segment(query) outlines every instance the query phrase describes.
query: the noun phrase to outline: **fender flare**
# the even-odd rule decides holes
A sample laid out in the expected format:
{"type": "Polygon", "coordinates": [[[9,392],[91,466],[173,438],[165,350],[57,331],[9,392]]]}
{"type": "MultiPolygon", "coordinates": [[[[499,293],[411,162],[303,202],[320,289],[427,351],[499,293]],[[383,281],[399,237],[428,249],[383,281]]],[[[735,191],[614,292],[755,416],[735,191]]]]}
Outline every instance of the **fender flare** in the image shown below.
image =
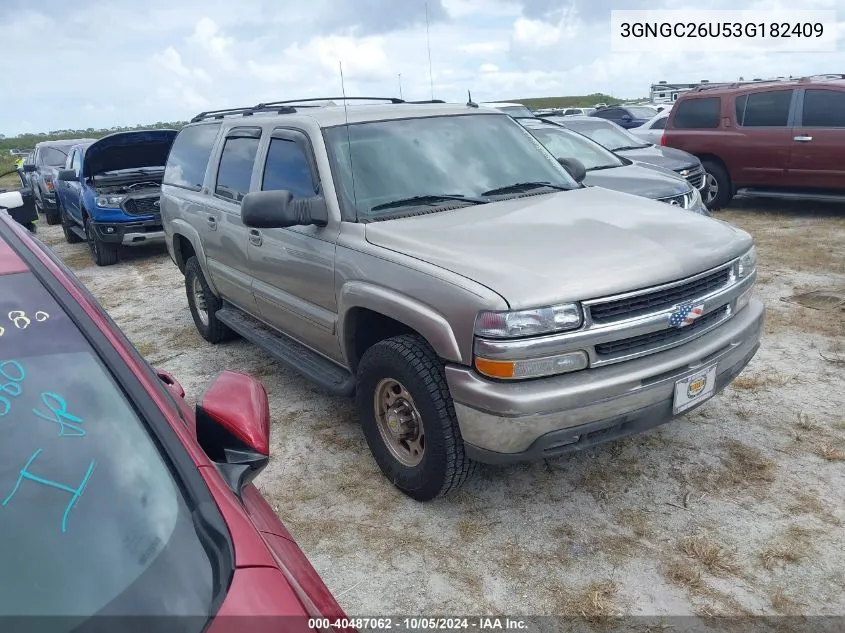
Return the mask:
{"type": "Polygon", "coordinates": [[[168,241],[175,258],[175,245],[177,236],[187,240],[191,245],[196,255],[207,284],[214,294],[219,296],[219,293],[208,270],[207,261],[202,242],[196,229],[184,220],[177,218],[172,221],[169,232],[170,235],[168,241]]]}
{"type": "Polygon", "coordinates": [[[405,294],[379,286],[359,281],[346,283],[341,289],[338,299],[338,333],[341,338],[343,352],[348,362],[353,355],[350,348],[351,340],[346,331],[347,327],[346,318],[352,308],[366,308],[401,323],[420,334],[432,347],[441,359],[458,363],[462,362],[462,356],[457,339],[447,319],[433,308],[405,294]]]}

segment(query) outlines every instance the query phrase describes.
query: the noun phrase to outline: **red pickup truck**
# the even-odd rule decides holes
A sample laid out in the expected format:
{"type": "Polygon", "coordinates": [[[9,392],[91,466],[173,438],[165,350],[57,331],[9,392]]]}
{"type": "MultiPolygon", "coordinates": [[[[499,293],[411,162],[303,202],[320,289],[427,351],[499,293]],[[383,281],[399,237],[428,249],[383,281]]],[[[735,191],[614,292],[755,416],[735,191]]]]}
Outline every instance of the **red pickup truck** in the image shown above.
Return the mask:
{"type": "Polygon", "coordinates": [[[845,200],[845,74],[807,77],[798,79],[711,84],[699,87],[679,97],[669,116],[660,144],[690,152],[701,160],[706,172],[705,202],[710,209],[725,207],[735,195],[837,201],[845,200]]]}

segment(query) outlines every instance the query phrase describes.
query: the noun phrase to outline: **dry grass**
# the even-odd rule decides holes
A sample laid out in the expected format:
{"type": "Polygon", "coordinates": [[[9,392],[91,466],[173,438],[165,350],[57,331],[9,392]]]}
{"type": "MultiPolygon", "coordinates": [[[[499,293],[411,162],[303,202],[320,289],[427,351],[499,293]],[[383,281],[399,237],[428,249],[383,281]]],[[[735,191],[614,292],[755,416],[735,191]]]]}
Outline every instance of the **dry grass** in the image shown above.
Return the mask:
{"type": "Polygon", "coordinates": [[[771,594],[770,598],[772,608],[779,613],[786,615],[800,615],[801,611],[800,604],[791,598],[781,589],[777,587],[771,594]]]}
{"type": "Polygon", "coordinates": [[[768,212],[759,210],[766,205],[755,202],[755,210],[733,209],[719,213],[718,217],[734,224],[752,233],[758,246],[758,259],[761,269],[768,270],[784,267],[799,271],[840,272],[845,274],[845,260],[842,243],[838,239],[838,229],[845,229],[845,219],[834,213],[810,213],[803,206],[799,215],[788,211],[793,205],[778,202],[779,207],[786,211],[768,212]],[[824,216],[824,223],[829,230],[819,231],[819,216],[824,216]]]}
{"type": "Polygon", "coordinates": [[[845,311],[841,310],[822,311],[796,306],[791,306],[786,308],[769,306],[766,312],[765,330],[767,334],[774,334],[785,331],[794,331],[832,336],[840,336],[845,334],[845,311]]]}
{"type": "Polygon", "coordinates": [[[786,510],[790,516],[803,515],[813,516],[821,521],[838,527],[842,525],[842,522],[818,496],[802,490],[792,490],[788,495],[789,501],[786,506],[786,510]]]}
{"type": "Polygon", "coordinates": [[[703,586],[702,581],[701,572],[697,569],[685,562],[677,560],[673,560],[665,564],[663,571],[665,577],[672,582],[677,585],[688,590],[697,590],[703,586]]]}
{"type": "Polygon", "coordinates": [[[567,596],[562,605],[562,615],[577,616],[583,618],[589,622],[596,622],[616,615],[614,600],[618,590],[614,583],[607,581],[603,582],[594,582],[574,594],[567,596]]]}
{"type": "Polygon", "coordinates": [[[812,553],[812,544],[811,539],[813,532],[805,528],[791,525],[788,529],[759,553],[760,562],[764,568],[771,570],[779,564],[792,564],[802,561],[812,553]]]}
{"type": "Polygon", "coordinates": [[[734,389],[741,390],[756,390],[774,387],[783,387],[798,379],[797,375],[790,376],[776,371],[771,371],[773,372],[760,375],[739,376],[730,384],[734,389]]]}
{"type": "Polygon", "coordinates": [[[838,448],[831,444],[824,443],[817,450],[817,454],[826,461],[845,461],[845,451],[838,448]]]}
{"type": "Polygon", "coordinates": [[[733,488],[746,488],[750,489],[764,487],[771,483],[775,480],[776,466],[775,462],[765,457],[760,449],[747,445],[735,440],[729,440],[723,443],[726,453],[722,458],[721,469],[716,473],[715,480],[716,489],[733,488]]]}
{"type": "Polygon", "coordinates": [[[713,575],[735,574],[739,573],[740,568],[729,551],[710,536],[706,534],[699,534],[683,538],[678,544],[679,550],[688,557],[696,561],[713,575]]]}
{"type": "Polygon", "coordinates": [[[94,265],[90,252],[86,246],[82,245],[80,248],[62,257],[65,264],[75,272],[82,269],[90,267],[94,265]]]}

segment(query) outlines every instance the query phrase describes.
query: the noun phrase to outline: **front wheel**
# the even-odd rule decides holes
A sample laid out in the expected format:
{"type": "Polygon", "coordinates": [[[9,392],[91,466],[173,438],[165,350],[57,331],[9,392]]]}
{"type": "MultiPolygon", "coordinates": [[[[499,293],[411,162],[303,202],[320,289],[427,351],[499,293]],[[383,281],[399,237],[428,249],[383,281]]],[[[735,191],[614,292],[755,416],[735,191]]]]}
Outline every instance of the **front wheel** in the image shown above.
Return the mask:
{"type": "Polygon", "coordinates": [[[459,488],[474,471],[475,463],[467,457],[441,361],[425,340],[416,335],[402,335],[379,342],[364,353],[358,369],[357,405],[364,435],[374,458],[385,476],[406,495],[418,501],[428,501],[459,488]]]}
{"type": "Polygon", "coordinates": [[[85,231],[90,251],[95,264],[99,266],[109,266],[114,264],[118,261],[119,253],[119,245],[111,243],[103,242],[96,234],[89,217],[85,217],[85,231]]]}
{"type": "Polygon", "coordinates": [[[74,224],[67,213],[61,205],[59,205],[59,209],[61,218],[61,223],[64,236],[67,243],[72,244],[76,244],[82,241],[78,234],[73,231],[74,224]]]}
{"type": "Polygon", "coordinates": [[[56,209],[45,209],[44,212],[46,223],[49,225],[55,225],[60,224],[61,220],[60,212],[57,207],[56,209]]]}

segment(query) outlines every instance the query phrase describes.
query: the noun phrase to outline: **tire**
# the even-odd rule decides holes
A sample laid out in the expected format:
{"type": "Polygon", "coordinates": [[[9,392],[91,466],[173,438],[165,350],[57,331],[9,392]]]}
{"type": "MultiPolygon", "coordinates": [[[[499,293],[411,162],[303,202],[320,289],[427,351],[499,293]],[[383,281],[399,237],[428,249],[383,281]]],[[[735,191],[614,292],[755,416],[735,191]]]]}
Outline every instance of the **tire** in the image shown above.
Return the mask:
{"type": "Polygon", "coordinates": [[[704,201],[707,207],[712,210],[717,210],[727,206],[733,197],[732,183],[728,174],[724,167],[719,162],[710,160],[701,161],[705,171],[705,180],[709,186],[704,195],[704,201]]]}
{"type": "Polygon", "coordinates": [[[416,335],[402,335],[381,341],[366,351],[358,367],[357,405],[364,435],[375,460],[387,479],[406,495],[418,501],[429,501],[459,488],[474,472],[476,463],[467,457],[441,361],[425,340],[416,335]],[[393,394],[393,424],[376,410],[378,399],[380,411],[386,394],[393,394]],[[415,441],[414,430],[422,427],[422,441],[415,441]],[[399,437],[399,431],[405,431],[405,437],[399,437]],[[422,449],[414,453],[413,448],[422,449]]]}
{"type": "Polygon", "coordinates": [[[196,327],[201,336],[207,341],[214,344],[222,342],[232,337],[233,333],[230,329],[216,318],[216,313],[222,306],[222,300],[212,292],[205,279],[200,265],[196,257],[192,256],[185,264],[185,283],[188,305],[196,327]]]}
{"type": "Polygon", "coordinates": [[[62,228],[66,242],[70,244],[76,244],[81,242],[82,240],[72,229],[74,223],[60,204],[59,207],[62,228]]]}
{"type": "Polygon", "coordinates": [[[87,242],[95,264],[99,266],[109,266],[117,263],[119,256],[119,245],[104,242],[98,238],[92,227],[90,218],[85,216],[85,231],[87,238],[87,242]]]}
{"type": "Polygon", "coordinates": [[[49,210],[44,210],[45,220],[48,225],[57,225],[61,223],[61,217],[59,209],[55,209],[49,210]]]}

